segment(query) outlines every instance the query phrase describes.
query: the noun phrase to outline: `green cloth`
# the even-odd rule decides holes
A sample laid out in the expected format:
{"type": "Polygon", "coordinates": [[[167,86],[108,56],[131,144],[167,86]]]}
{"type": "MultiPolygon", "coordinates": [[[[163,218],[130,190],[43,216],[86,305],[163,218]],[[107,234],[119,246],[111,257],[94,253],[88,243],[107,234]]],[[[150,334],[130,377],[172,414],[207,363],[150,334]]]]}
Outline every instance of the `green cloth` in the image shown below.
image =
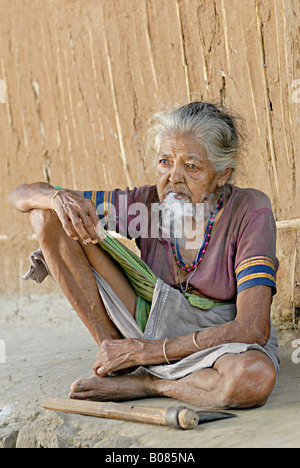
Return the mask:
{"type": "Polygon", "coordinates": [[[143,260],[118,240],[109,234],[107,234],[103,242],[99,242],[100,246],[105,250],[119,263],[136,293],[138,295],[151,303],[155,286],[157,281],[157,277],[146,264],[143,260]]]}
{"type": "MultiPolygon", "coordinates": [[[[150,311],[154,291],[157,280],[156,276],[143,260],[139,257],[122,243],[110,234],[107,234],[104,240],[98,244],[106,251],[120,264],[130,283],[137,295],[136,318],[139,327],[144,331],[150,311]]],[[[194,294],[187,293],[183,293],[191,305],[205,310],[209,309],[216,305],[224,305],[224,303],[216,303],[212,300],[200,297],[194,294]]]]}

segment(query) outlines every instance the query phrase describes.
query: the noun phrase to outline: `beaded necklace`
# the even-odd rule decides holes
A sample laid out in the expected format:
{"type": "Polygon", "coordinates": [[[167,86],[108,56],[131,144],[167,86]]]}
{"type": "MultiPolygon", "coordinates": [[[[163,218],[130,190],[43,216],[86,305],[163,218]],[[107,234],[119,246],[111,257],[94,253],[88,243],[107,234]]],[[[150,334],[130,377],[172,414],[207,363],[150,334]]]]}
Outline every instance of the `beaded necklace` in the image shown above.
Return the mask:
{"type": "Polygon", "coordinates": [[[171,245],[174,257],[176,262],[180,284],[182,292],[187,292],[188,288],[188,284],[190,280],[196,271],[198,266],[202,261],[207,249],[211,236],[211,234],[217,214],[223,205],[223,200],[224,194],[222,192],[216,206],[209,216],[203,238],[203,241],[199,249],[195,259],[191,264],[186,264],[183,260],[180,251],[177,238],[173,244],[171,240],[171,245]],[[187,281],[184,289],[182,285],[180,271],[185,271],[189,273],[192,271],[192,274],[187,281]]]}

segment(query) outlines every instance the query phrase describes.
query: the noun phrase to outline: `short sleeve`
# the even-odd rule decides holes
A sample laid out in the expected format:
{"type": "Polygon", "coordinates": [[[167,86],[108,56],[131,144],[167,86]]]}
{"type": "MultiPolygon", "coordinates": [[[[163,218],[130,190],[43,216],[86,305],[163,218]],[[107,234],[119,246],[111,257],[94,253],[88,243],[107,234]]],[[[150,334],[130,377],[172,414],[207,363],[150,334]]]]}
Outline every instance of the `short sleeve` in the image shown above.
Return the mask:
{"type": "Polygon", "coordinates": [[[118,188],[111,191],[84,191],[84,197],[91,200],[97,208],[97,212],[101,220],[103,225],[107,230],[114,231],[129,239],[142,237],[148,233],[149,210],[152,202],[156,200],[157,196],[156,186],[144,186],[136,188],[122,190],[118,188]]]}
{"type": "Polygon", "coordinates": [[[276,225],[272,211],[269,207],[254,212],[248,221],[244,223],[237,240],[237,245],[235,261],[235,273],[237,285],[237,294],[245,289],[258,285],[266,285],[271,287],[273,295],[276,293],[276,275],[279,264],[276,255],[276,225]]]}
{"type": "Polygon", "coordinates": [[[102,225],[107,229],[112,231],[116,230],[116,216],[114,204],[114,191],[84,191],[84,197],[91,200],[95,206],[99,217],[102,222],[102,225]]]}

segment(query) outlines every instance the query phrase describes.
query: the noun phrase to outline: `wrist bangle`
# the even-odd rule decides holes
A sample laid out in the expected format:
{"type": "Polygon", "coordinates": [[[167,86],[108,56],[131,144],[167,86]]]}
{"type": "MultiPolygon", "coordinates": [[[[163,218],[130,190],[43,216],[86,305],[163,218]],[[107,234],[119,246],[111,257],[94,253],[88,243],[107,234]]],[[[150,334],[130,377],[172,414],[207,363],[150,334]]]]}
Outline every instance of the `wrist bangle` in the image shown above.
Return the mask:
{"type": "Polygon", "coordinates": [[[197,331],[193,333],[193,342],[195,346],[196,346],[199,351],[202,351],[200,347],[199,347],[197,343],[196,338],[197,331]]]}
{"type": "Polygon", "coordinates": [[[167,363],[168,364],[170,365],[171,364],[168,359],[166,353],[166,344],[169,338],[167,338],[164,340],[163,347],[163,352],[165,360],[167,363]]]}

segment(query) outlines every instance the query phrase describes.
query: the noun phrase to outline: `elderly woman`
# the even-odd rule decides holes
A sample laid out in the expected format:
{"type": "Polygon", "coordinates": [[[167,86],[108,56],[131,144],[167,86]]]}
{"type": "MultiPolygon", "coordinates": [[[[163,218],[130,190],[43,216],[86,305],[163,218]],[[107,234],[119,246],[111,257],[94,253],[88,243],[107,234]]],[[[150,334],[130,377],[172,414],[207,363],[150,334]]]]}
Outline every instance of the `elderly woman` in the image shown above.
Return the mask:
{"type": "MultiPolygon", "coordinates": [[[[246,408],[264,405],[274,387],[279,367],[276,333],[270,322],[270,306],[276,290],[275,276],[279,265],[276,256],[276,228],[268,196],[257,190],[237,188],[228,182],[237,164],[241,142],[235,119],[225,109],[209,103],[195,102],[155,115],[151,120],[148,135],[148,152],[155,157],[157,185],[124,190],[81,192],[55,188],[44,182],[18,186],[10,196],[10,201],[19,211],[31,213],[31,222],[40,243],[44,264],[96,341],[99,347],[92,377],[73,382],[70,397],[78,399],[125,400],[157,396],[169,396],[197,406],[221,408],[246,408]],[[200,243],[188,243],[184,237],[151,235],[152,205],[166,205],[167,196],[172,193],[175,199],[194,206],[204,204],[204,234],[192,218],[193,233],[200,243]],[[127,270],[104,244],[105,233],[99,226],[99,215],[108,228],[114,210],[115,230],[124,236],[135,237],[146,271],[153,272],[155,279],[151,300],[146,300],[137,290],[127,270]],[[146,208],[146,219],[139,217],[139,228],[134,236],[128,227],[134,218],[130,209],[136,203],[146,208]]],[[[141,289],[145,275],[140,274],[141,289]]]]}

